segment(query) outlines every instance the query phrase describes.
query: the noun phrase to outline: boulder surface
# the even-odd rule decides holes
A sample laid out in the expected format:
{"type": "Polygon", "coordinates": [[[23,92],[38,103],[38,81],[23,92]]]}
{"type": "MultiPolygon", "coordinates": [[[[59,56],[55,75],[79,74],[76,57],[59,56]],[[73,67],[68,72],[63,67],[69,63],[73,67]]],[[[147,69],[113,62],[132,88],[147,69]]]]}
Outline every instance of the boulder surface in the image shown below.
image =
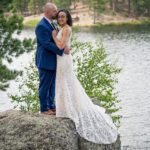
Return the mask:
{"type": "Polygon", "coordinates": [[[16,110],[6,110],[8,111],[1,112],[0,115],[0,150],[120,150],[121,148],[120,136],[118,134],[118,138],[116,142],[112,144],[107,145],[101,144],[96,144],[88,141],[80,137],[76,131],[73,121],[67,118],[56,118],[56,116],[52,115],[44,115],[37,113],[27,112],[23,112],[16,110]]]}

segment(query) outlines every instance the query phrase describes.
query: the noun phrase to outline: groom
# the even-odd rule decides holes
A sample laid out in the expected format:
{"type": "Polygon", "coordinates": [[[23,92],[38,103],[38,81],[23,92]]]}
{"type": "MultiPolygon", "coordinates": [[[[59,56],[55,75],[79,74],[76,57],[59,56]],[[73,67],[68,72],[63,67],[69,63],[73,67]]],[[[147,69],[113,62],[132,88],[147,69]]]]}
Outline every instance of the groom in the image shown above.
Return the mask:
{"type": "Polygon", "coordinates": [[[39,75],[39,82],[40,80],[39,87],[39,93],[40,107],[40,111],[42,114],[51,115],[55,115],[56,113],[56,108],[54,100],[55,96],[55,88],[56,68],[57,62],[56,57],[57,59],[56,55],[58,55],[62,56],[64,54],[62,53],[69,54],[69,49],[71,49],[67,47],[64,49],[59,49],[54,42],[52,38],[52,31],[57,28],[54,27],[56,27],[54,23],[53,24],[52,19],[56,17],[57,12],[57,8],[55,4],[51,3],[47,3],[44,8],[44,16],[38,24],[35,30],[37,43],[36,60],[36,65],[38,69],[39,75]]]}

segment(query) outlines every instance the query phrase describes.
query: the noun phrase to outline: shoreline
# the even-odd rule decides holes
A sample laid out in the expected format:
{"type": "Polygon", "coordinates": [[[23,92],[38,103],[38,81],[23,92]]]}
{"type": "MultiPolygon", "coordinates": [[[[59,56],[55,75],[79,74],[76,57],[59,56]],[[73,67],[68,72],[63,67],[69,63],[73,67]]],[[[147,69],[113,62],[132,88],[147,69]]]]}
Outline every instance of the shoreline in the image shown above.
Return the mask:
{"type": "MultiPolygon", "coordinates": [[[[75,22],[73,26],[73,27],[77,28],[75,27],[103,27],[114,26],[118,27],[116,26],[141,26],[146,25],[146,26],[150,25],[150,18],[145,18],[145,17],[141,19],[133,19],[127,20],[121,21],[123,20],[112,21],[114,20],[110,21],[101,21],[94,23],[96,24],[91,23],[87,24],[82,24],[84,23],[80,24],[79,22],[75,22]]],[[[43,17],[37,18],[36,17],[33,19],[28,20],[24,19],[23,26],[24,24],[24,28],[34,28],[40,20],[43,17]]]]}

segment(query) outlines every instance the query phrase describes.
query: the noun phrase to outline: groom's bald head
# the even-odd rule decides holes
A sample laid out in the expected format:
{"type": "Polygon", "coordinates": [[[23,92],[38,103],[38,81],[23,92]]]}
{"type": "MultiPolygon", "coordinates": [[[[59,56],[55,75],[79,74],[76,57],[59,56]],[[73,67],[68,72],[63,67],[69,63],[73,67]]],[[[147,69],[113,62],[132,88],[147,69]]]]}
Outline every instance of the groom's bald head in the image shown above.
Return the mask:
{"type": "Polygon", "coordinates": [[[53,3],[48,2],[48,3],[45,4],[44,9],[44,14],[47,18],[51,19],[55,17],[57,13],[57,6],[53,3]]]}

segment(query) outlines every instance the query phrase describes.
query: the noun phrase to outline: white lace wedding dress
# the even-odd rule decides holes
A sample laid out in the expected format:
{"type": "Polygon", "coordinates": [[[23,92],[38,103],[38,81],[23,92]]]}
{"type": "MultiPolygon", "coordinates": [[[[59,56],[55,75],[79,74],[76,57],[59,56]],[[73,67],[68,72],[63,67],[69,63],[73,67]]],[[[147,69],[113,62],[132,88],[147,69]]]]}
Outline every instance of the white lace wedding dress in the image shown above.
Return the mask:
{"type": "MultiPolygon", "coordinates": [[[[93,104],[93,103],[86,93],[81,84],[77,78],[73,70],[73,62],[71,54],[68,55],[64,54],[61,56],[57,55],[57,61],[56,82],[55,97],[56,109],[56,117],[62,117],[69,118],[75,123],[76,129],[80,136],[84,138],[89,141],[100,144],[109,144],[115,142],[117,138],[118,132],[116,127],[112,121],[111,117],[107,114],[105,113],[105,109],[97,105],[93,104]]],[[[62,33],[63,27],[59,32],[57,36],[58,39],[60,39],[62,35],[62,33]]],[[[71,35],[70,38],[67,43],[69,47],[70,43],[71,35]]]]}

